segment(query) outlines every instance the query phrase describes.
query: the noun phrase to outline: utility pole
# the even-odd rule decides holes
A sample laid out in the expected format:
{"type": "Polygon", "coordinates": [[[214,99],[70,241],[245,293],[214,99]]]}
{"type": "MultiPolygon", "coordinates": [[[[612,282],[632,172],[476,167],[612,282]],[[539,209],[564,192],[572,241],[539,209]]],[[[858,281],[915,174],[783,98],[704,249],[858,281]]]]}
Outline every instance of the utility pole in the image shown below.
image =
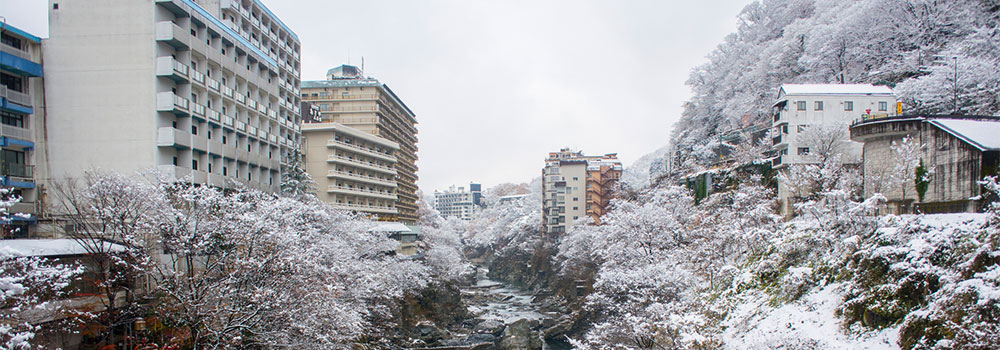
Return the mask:
{"type": "Polygon", "coordinates": [[[953,114],[957,115],[958,113],[957,97],[958,89],[958,77],[957,56],[953,56],[954,62],[954,110],[953,114]]]}

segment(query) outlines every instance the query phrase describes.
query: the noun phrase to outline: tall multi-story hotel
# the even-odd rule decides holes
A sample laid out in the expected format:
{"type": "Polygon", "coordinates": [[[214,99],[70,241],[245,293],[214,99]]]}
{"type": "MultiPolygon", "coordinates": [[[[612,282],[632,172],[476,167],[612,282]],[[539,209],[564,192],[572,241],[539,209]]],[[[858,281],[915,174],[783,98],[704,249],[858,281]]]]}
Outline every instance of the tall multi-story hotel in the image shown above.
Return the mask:
{"type": "Polygon", "coordinates": [[[357,66],[343,65],[327,71],[327,81],[302,81],[302,99],[319,106],[322,121],[341,124],[388,140],[397,144],[399,148],[395,153],[396,207],[398,220],[408,222],[416,222],[417,182],[417,132],[415,115],[389,87],[376,79],[364,77],[362,72],[357,66]]]}
{"type": "Polygon", "coordinates": [[[43,48],[46,63],[54,68],[45,72],[48,158],[52,179],[72,178],[91,168],[129,173],[154,167],[177,178],[189,178],[194,183],[227,188],[234,180],[265,191],[278,191],[283,164],[300,142],[299,54],[300,44],[297,36],[258,0],[59,1],[49,1],[50,36],[43,48]]]}
{"type": "Polygon", "coordinates": [[[44,144],[40,143],[36,146],[35,140],[44,140],[44,119],[43,76],[41,39],[10,25],[0,25],[0,116],[2,120],[0,127],[0,148],[2,152],[0,159],[0,186],[13,191],[4,194],[7,198],[20,196],[20,201],[7,210],[1,219],[3,229],[0,238],[19,238],[30,237],[38,215],[36,183],[36,164],[43,164],[44,144]]]}
{"type": "MultiPolygon", "coordinates": [[[[813,152],[801,136],[810,126],[840,124],[844,126],[841,142],[842,160],[853,163],[860,163],[862,144],[851,141],[849,132],[846,126],[852,121],[867,116],[887,116],[896,115],[896,98],[889,87],[864,84],[785,84],[780,87],[777,101],[774,105],[773,121],[771,133],[774,156],[771,167],[782,172],[795,171],[788,166],[792,165],[816,163],[813,152]]],[[[787,184],[779,181],[778,196],[781,203],[781,212],[787,216],[791,215],[796,191],[787,184]]]]}
{"type": "Polygon", "coordinates": [[[586,156],[581,152],[575,152],[565,148],[557,152],[551,152],[546,160],[542,178],[543,194],[543,221],[545,235],[564,233],[576,224],[577,220],[586,216],[598,224],[614,194],[623,171],[622,164],[614,153],[601,156],[586,156]]]}
{"type": "Polygon", "coordinates": [[[482,193],[481,184],[474,183],[470,183],[468,192],[464,187],[459,187],[451,186],[448,190],[442,191],[435,191],[433,207],[439,212],[441,216],[446,218],[453,217],[463,220],[471,220],[478,209],[482,204],[482,193]]]}
{"type": "Polygon", "coordinates": [[[381,137],[334,122],[321,122],[319,123],[303,123],[302,128],[306,169],[317,185],[317,194],[320,199],[339,209],[354,211],[375,216],[382,220],[394,221],[398,219],[396,169],[396,155],[400,148],[398,144],[381,137]]]}

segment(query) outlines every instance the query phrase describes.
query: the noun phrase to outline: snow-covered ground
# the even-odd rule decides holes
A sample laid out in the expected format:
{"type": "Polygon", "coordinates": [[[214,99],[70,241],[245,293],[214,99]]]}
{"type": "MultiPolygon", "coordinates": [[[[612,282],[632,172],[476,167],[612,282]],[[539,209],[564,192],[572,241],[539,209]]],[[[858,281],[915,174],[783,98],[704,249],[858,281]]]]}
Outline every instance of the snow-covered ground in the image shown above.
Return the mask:
{"type": "Polygon", "coordinates": [[[799,300],[776,308],[768,306],[765,298],[758,298],[757,302],[745,303],[738,307],[727,321],[726,330],[723,334],[724,343],[731,349],[774,349],[807,346],[818,349],[856,349],[887,350],[898,349],[898,326],[880,331],[863,333],[859,336],[850,336],[845,333],[839,318],[835,316],[835,309],[842,304],[843,296],[843,284],[837,283],[813,289],[799,300]]]}

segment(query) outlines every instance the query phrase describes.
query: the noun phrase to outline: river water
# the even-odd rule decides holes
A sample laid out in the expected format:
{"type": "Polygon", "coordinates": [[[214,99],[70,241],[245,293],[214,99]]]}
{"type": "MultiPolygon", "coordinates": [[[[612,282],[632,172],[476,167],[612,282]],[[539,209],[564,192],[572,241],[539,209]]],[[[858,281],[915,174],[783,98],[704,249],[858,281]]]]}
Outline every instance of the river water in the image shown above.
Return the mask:
{"type": "MultiPolygon", "coordinates": [[[[476,273],[477,279],[475,284],[462,289],[462,296],[474,318],[485,320],[494,320],[509,325],[521,319],[537,320],[541,323],[548,319],[558,319],[559,314],[544,312],[538,305],[533,302],[533,296],[520,289],[510,287],[501,282],[491,280],[487,278],[488,271],[484,268],[479,268],[476,273]]],[[[543,338],[542,345],[544,350],[554,350],[569,349],[568,345],[561,343],[546,343],[543,338]]]]}

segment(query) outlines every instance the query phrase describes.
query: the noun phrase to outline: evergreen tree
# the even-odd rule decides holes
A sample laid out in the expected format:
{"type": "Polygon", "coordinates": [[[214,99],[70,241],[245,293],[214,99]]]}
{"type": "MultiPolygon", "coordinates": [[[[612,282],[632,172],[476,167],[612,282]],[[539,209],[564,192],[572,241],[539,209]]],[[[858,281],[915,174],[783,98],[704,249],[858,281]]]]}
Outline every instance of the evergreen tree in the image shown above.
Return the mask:
{"type": "Polygon", "coordinates": [[[308,173],[305,168],[302,153],[297,147],[292,154],[287,168],[283,173],[281,185],[281,191],[282,195],[292,197],[297,197],[305,195],[315,196],[316,188],[316,183],[308,173]]]}

